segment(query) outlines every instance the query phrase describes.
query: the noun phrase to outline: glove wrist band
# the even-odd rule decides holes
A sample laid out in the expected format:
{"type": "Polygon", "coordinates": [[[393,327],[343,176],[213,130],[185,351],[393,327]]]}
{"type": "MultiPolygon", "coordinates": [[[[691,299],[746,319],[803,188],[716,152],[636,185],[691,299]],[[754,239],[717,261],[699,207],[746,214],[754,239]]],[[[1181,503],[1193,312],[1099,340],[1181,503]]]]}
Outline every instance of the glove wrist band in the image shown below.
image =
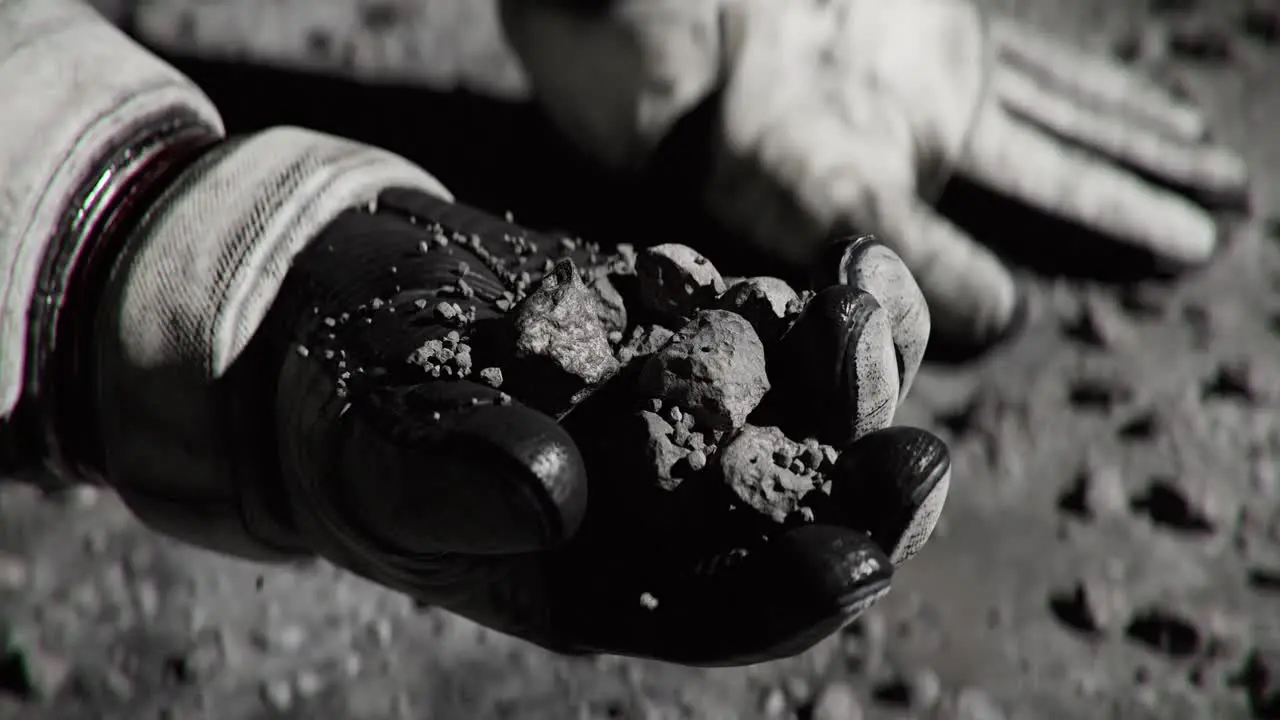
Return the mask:
{"type": "Polygon", "coordinates": [[[88,354],[97,301],[126,237],[167,185],[203,152],[221,140],[221,133],[196,114],[178,109],[158,114],[103,157],[72,199],[56,237],[49,243],[41,262],[37,297],[32,306],[28,333],[26,394],[15,419],[27,435],[16,443],[28,466],[37,466],[63,480],[102,482],[102,467],[94,404],[96,394],[88,354]]]}

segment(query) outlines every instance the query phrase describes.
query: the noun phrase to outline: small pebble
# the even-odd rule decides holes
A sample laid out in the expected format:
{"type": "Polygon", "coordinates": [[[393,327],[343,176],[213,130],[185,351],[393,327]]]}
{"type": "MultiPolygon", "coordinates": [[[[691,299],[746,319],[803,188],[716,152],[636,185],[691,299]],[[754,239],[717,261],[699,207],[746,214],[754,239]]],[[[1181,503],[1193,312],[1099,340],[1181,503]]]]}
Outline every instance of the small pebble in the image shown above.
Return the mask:
{"type": "Polygon", "coordinates": [[[986,692],[977,688],[969,688],[962,691],[957,698],[955,716],[956,720],[1003,720],[1007,717],[1004,712],[986,692]]]}
{"type": "Polygon", "coordinates": [[[1129,508],[1129,500],[1124,481],[1119,468],[1113,465],[1091,463],[1071,481],[1060,496],[1058,506],[1063,511],[1089,519],[1126,516],[1129,508]]]}
{"type": "Polygon", "coordinates": [[[284,713],[291,709],[294,699],[293,688],[289,682],[281,680],[265,681],[260,688],[261,699],[272,711],[284,713]]]}
{"type": "Polygon", "coordinates": [[[829,684],[819,693],[813,704],[810,716],[812,720],[862,720],[864,714],[856,692],[850,685],[844,682],[837,681],[829,684]]]}
{"type": "Polygon", "coordinates": [[[489,367],[480,371],[479,376],[484,383],[495,389],[501,387],[503,381],[503,377],[501,369],[496,367],[489,367]]]}
{"type": "Polygon", "coordinates": [[[788,704],[785,692],[780,688],[775,687],[769,690],[765,696],[762,705],[762,711],[765,717],[774,720],[780,720],[785,717],[788,709],[788,704]]]}
{"type": "Polygon", "coordinates": [[[72,668],[70,660],[35,643],[10,638],[0,653],[0,693],[7,693],[26,700],[43,700],[56,696],[69,678],[72,668]]]}
{"type": "Polygon", "coordinates": [[[697,308],[708,306],[712,300],[726,290],[725,282],[717,270],[698,252],[686,246],[672,243],[648,248],[638,256],[636,267],[642,304],[646,309],[668,317],[681,318],[688,316],[697,308]]]}
{"type": "Polygon", "coordinates": [[[700,450],[693,450],[687,457],[687,461],[691,469],[695,471],[700,471],[706,467],[708,459],[704,451],[700,450]]]}
{"type": "Polygon", "coordinates": [[[1098,635],[1118,628],[1129,617],[1130,610],[1126,596],[1121,588],[1098,577],[1087,577],[1077,582],[1071,589],[1054,593],[1050,599],[1050,607],[1056,619],[1077,631],[1091,635],[1098,635]]]}
{"type": "Polygon", "coordinates": [[[316,696],[323,689],[323,680],[319,674],[310,670],[301,670],[294,679],[294,686],[297,696],[304,699],[316,696]]]}
{"type": "Polygon", "coordinates": [[[0,552],[0,591],[15,591],[23,589],[28,584],[29,574],[28,565],[24,560],[16,556],[0,552]]]}
{"type": "Polygon", "coordinates": [[[352,652],[344,658],[342,667],[343,671],[347,678],[353,679],[359,676],[363,668],[363,662],[361,656],[357,653],[352,652]]]}
{"type": "Polygon", "coordinates": [[[1085,299],[1076,318],[1066,328],[1069,336],[1087,345],[1101,349],[1114,350],[1127,346],[1133,341],[1134,329],[1120,314],[1117,308],[1100,298],[1092,296],[1085,299]]]}
{"type": "Polygon", "coordinates": [[[287,653],[294,653],[301,649],[306,641],[307,635],[305,629],[299,625],[290,624],[281,628],[276,637],[277,646],[280,651],[287,653]]]}
{"type": "Polygon", "coordinates": [[[374,637],[378,647],[385,648],[390,645],[393,635],[393,628],[389,619],[385,618],[378,618],[374,623],[373,627],[374,637]]]}

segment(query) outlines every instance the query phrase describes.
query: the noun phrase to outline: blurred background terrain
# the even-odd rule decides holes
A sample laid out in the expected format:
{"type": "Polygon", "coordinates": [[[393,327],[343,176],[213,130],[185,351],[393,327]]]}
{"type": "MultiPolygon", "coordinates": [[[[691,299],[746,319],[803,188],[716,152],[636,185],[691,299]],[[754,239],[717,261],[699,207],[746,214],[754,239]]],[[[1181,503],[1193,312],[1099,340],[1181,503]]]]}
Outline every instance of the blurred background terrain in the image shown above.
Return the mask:
{"type": "MultiPolygon", "coordinates": [[[[1119,286],[1034,274],[1032,319],[1027,333],[975,364],[926,367],[899,419],[934,429],[953,444],[956,481],[936,539],[898,578],[892,597],[842,633],[797,659],[747,668],[705,671],[613,658],[560,658],[380,590],[325,566],[269,570],[168,542],[140,527],[110,495],[80,488],[45,497],[26,487],[0,482],[0,628],[8,640],[0,660],[0,719],[350,718],[354,720],[528,718],[1002,719],[1280,718],[1280,219],[1280,4],[1229,0],[992,0],[991,5],[1097,50],[1132,57],[1208,106],[1223,137],[1251,160],[1257,181],[1253,216],[1233,219],[1231,243],[1212,268],[1177,282],[1119,286]]],[[[96,0],[105,13],[191,75],[220,105],[233,132],[294,123],[382,145],[427,167],[461,198],[536,227],[564,227],[593,240],[700,241],[708,231],[696,214],[638,185],[599,176],[560,142],[526,102],[522,74],[500,44],[492,5],[477,0],[96,0]]],[[[1008,221],[1008,235],[1040,231],[1008,221]]]]}

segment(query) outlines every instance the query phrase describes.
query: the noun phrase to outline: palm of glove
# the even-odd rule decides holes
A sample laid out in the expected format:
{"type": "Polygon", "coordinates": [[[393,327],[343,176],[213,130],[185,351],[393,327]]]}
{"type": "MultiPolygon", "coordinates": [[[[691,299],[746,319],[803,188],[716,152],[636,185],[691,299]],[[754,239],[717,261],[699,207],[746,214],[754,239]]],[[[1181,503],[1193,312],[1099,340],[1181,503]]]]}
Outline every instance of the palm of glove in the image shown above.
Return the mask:
{"type": "Polygon", "coordinates": [[[900,255],[926,292],[938,335],[953,343],[982,346],[1008,331],[1020,305],[1012,276],[992,252],[936,212],[931,205],[950,171],[988,190],[1152,255],[1161,263],[1179,268],[1208,260],[1218,240],[1211,214],[1170,185],[1206,201],[1236,203],[1248,192],[1245,165],[1236,154],[1207,141],[1203,115],[1139,73],[1106,58],[1094,57],[1004,18],[983,19],[970,0],[787,2],[736,0],[675,3],[619,1],[579,14],[549,5],[505,2],[505,26],[549,115],[599,160],[617,163],[615,145],[637,153],[652,152],[679,117],[708,95],[716,105],[716,126],[708,140],[712,164],[702,195],[708,209],[726,229],[780,258],[809,263],[828,232],[841,226],[876,235],[900,255]]]}
{"type": "Polygon", "coordinates": [[[278,430],[296,519],[315,549],[338,564],[431,603],[557,650],[638,655],[694,664],[739,664],[797,653],[839,628],[886,592],[894,568],[925,542],[947,491],[949,468],[945,445],[922,430],[887,427],[918,366],[928,332],[928,315],[914,282],[892,252],[868,239],[834,246],[814,277],[818,293],[779,304],[780,283],[741,282],[726,294],[707,264],[692,256],[675,288],[668,282],[680,268],[680,252],[648,255],[637,276],[587,247],[552,241],[415,192],[388,192],[374,211],[343,215],[294,265],[279,301],[297,320],[281,374],[278,430]],[[620,322],[618,299],[666,284],[665,303],[624,303],[633,316],[620,322]],[[596,291],[616,271],[621,294],[596,291]],[[622,326],[649,328],[627,346],[622,326]],[[657,318],[680,332],[656,329],[657,318]]]}

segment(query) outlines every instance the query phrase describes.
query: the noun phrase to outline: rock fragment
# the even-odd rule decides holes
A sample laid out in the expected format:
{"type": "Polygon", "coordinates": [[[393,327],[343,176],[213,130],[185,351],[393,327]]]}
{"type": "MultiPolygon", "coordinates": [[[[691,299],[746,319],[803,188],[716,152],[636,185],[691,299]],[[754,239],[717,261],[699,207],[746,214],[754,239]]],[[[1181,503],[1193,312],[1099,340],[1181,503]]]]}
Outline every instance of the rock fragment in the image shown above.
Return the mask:
{"type": "Polygon", "coordinates": [[[27,563],[20,557],[0,551],[0,593],[20,591],[27,586],[30,574],[27,563]]]}
{"type": "Polygon", "coordinates": [[[618,358],[621,363],[626,364],[639,357],[643,357],[658,351],[668,343],[674,336],[674,332],[660,325],[636,326],[618,351],[618,358]]]}
{"type": "Polygon", "coordinates": [[[260,696],[264,704],[271,710],[278,713],[288,712],[294,706],[294,689],[292,683],[283,679],[263,681],[260,687],[260,696]]]}
{"type": "Polygon", "coordinates": [[[1280,649],[1264,648],[1255,648],[1248,656],[1240,676],[1240,681],[1246,691],[1253,716],[1260,719],[1280,717],[1280,649]]]}
{"type": "Polygon", "coordinates": [[[1091,463],[1078,473],[1059,497],[1058,506],[1060,510],[1087,519],[1124,516],[1129,508],[1129,500],[1119,468],[1114,466],[1091,463]]]}
{"type": "Polygon", "coordinates": [[[624,423],[631,423],[621,431],[619,442],[634,443],[643,448],[642,462],[646,465],[647,474],[663,491],[674,491],[686,479],[699,473],[707,467],[710,457],[716,452],[713,444],[704,433],[695,428],[693,416],[674,406],[668,407],[656,406],[652,409],[641,411],[624,423]]]}
{"type": "Polygon", "coordinates": [[[456,379],[465,379],[472,373],[472,347],[463,341],[458,331],[451,331],[442,338],[428,340],[410,355],[409,362],[420,367],[433,378],[456,379]]]}
{"type": "Polygon", "coordinates": [[[804,452],[803,446],[791,440],[777,427],[756,427],[747,425],[720,453],[720,466],[725,482],[740,502],[779,524],[801,508],[801,499],[815,489],[818,476],[802,465],[797,469],[793,464],[794,460],[804,452]]]}
{"type": "Polygon", "coordinates": [[[856,691],[847,683],[840,681],[835,681],[825,686],[818,694],[813,704],[810,715],[813,720],[862,720],[864,714],[856,691]]]}
{"type": "Polygon", "coordinates": [[[582,282],[570,260],[561,260],[543,280],[539,287],[524,300],[515,312],[515,324],[518,334],[516,349],[518,357],[543,357],[553,361],[558,368],[590,385],[600,382],[616,369],[616,363],[609,348],[604,330],[594,312],[592,296],[582,282]]]}
{"type": "Polygon", "coordinates": [[[1051,595],[1049,603],[1051,611],[1059,621],[1076,631],[1087,635],[1100,636],[1116,629],[1128,618],[1130,611],[1126,596],[1119,587],[1095,577],[1088,577],[1078,581],[1071,589],[1056,592],[1051,595]]]}
{"type": "Polygon", "coordinates": [[[559,413],[571,406],[575,398],[585,390],[602,382],[616,371],[618,365],[596,311],[597,301],[580,277],[570,259],[558,261],[537,287],[509,315],[512,333],[509,363],[501,368],[507,391],[532,406],[549,413],[559,413]]]}
{"type": "Polygon", "coordinates": [[[605,274],[601,274],[592,278],[586,283],[595,300],[595,314],[606,333],[621,332],[625,331],[628,325],[628,314],[623,297],[605,274]]]}
{"type": "Polygon", "coordinates": [[[741,427],[769,389],[763,344],[744,318],[727,310],[699,311],[672,339],[663,349],[650,357],[642,368],[638,390],[647,397],[657,398],[665,404],[678,406],[692,413],[700,426],[718,432],[741,427]]]}
{"type": "Polygon", "coordinates": [[[644,411],[639,414],[648,437],[644,445],[646,459],[658,485],[665,490],[672,490],[680,484],[680,479],[677,474],[677,467],[680,462],[686,459],[688,451],[677,446],[673,439],[675,428],[654,412],[644,411]]]}
{"type": "Polygon", "coordinates": [[[11,638],[0,649],[0,693],[10,694],[22,700],[47,700],[57,695],[66,682],[72,669],[71,661],[59,654],[42,647],[37,643],[11,638]]]}
{"type": "Polygon", "coordinates": [[[501,387],[503,383],[503,377],[501,369],[496,367],[489,367],[480,371],[479,376],[482,382],[496,389],[501,387]]]}
{"type": "Polygon", "coordinates": [[[771,345],[779,339],[786,325],[786,321],[793,306],[799,299],[795,291],[783,280],[772,277],[752,277],[735,283],[717,299],[717,306],[721,309],[733,311],[743,316],[751,325],[766,346],[771,345]]]}
{"type": "Polygon", "coordinates": [[[955,716],[956,720],[1005,720],[1006,714],[986,692],[978,688],[967,688],[959,693],[956,700],[955,716]]]}
{"type": "Polygon", "coordinates": [[[639,254],[636,263],[641,302],[645,309],[666,318],[681,319],[688,317],[696,308],[709,306],[715,298],[727,289],[723,278],[709,260],[693,249],[679,244],[669,243],[646,249],[639,254]]]}
{"type": "Polygon", "coordinates": [[[166,672],[175,682],[185,685],[197,685],[211,682],[225,667],[227,660],[226,638],[221,630],[206,628],[197,633],[186,646],[166,660],[166,672]]]}
{"type": "Polygon", "coordinates": [[[1117,308],[1096,297],[1089,297],[1084,300],[1077,316],[1066,328],[1068,336],[1088,346],[1106,350],[1116,350],[1132,344],[1134,334],[1133,328],[1126,319],[1122,317],[1117,308]]]}

